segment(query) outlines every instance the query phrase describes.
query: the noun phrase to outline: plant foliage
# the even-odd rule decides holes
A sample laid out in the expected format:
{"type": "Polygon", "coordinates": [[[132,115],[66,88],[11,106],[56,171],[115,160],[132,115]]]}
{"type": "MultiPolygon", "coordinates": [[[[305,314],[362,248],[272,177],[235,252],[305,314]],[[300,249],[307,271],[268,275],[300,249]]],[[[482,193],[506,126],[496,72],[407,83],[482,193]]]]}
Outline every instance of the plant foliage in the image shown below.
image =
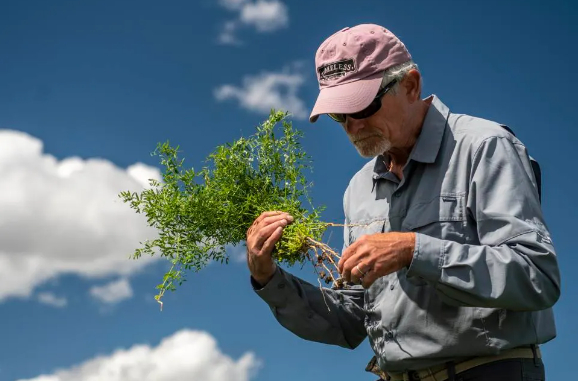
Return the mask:
{"type": "MultiPolygon", "coordinates": [[[[292,127],[291,123],[286,120],[288,113],[272,110],[268,119],[257,127],[257,132],[252,136],[219,146],[208,156],[201,170],[184,168],[184,159],[178,158],[179,146],[173,147],[169,142],[159,143],[153,154],[159,156],[163,167],[163,182],[150,180],[151,188],[139,192],[121,192],[119,196],[135,210],[146,215],[148,223],[158,231],[157,239],[144,242],[142,247],[135,250],[134,258],[158,253],[172,262],[174,266],[165,275],[163,283],[156,287],[161,290],[157,301],[167,289],[174,290],[184,279],[185,270],[200,270],[211,261],[228,262],[226,247],[237,245],[246,239],[246,232],[256,218],[264,211],[276,210],[287,212],[294,217],[294,222],[285,228],[284,233],[274,250],[274,260],[291,265],[310,259],[309,250],[313,248],[312,243],[319,242],[326,228],[330,225],[319,220],[323,207],[313,207],[308,192],[310,185],[304,175],[304,170],[310,167],[311,161],[299,143],[302,133],[292,127]],[[312,210],[305,208],[306,200],[312,210]]],[[[316,259],[321,264],[324,260],[316,259]]]]}

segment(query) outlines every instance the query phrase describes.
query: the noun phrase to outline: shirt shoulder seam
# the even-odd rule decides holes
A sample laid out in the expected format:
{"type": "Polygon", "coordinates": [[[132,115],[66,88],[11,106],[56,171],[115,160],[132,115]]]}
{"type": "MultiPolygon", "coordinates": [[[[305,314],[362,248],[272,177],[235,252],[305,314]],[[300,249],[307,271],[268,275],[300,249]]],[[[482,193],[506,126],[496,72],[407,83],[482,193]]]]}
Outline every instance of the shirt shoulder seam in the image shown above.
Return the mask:
{"type": "Polygon", "coordinates": [[[473,161],[477,156],[485,143],[489,140],[494,139],[505,139],[514,145],[518,145],[524,148],[526,147],[523,144],[512,141],[509,137],[503,136],[491,136],[484,138],[480,143],[477,148],[474,152],[472,157],[473,161]]]}

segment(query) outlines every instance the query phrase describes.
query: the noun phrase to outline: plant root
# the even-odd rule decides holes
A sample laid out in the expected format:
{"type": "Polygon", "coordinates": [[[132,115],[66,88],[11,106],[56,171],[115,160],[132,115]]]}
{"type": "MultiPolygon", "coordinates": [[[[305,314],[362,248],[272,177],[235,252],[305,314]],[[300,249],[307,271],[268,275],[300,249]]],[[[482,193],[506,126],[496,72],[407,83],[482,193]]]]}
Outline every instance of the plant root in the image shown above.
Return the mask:
{"type": "Polygon", "coordinates": [[[323,242],[320,242],[308,237],[306,240],[308,249],[313,252],[313,255],[306,255],[312,262],[317,273],[318,273],[319,279],[323,280],[326,284],[332,284],[332,288],[337,289],[341,289],[345,287],[345,283],[341,277],[340,277],[337,264],[334,258],[338,260],[340,259],[340,255],[323,242]]]}

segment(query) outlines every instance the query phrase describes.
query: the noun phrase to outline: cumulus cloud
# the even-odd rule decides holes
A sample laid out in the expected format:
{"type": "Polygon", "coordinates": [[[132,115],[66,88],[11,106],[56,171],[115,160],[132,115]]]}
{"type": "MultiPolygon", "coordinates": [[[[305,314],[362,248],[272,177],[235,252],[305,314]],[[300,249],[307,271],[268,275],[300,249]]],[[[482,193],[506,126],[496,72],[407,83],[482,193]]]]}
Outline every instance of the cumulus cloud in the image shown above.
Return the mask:
{"type": "Polygon", "coordinates": [[[9,297],[30,297],[35,287],[66,272],[92,278],[114,275],[128,275],[155,259],[150,257],[133,260],[128,258],[143,240],[155,238],[156,233],[147,224],[144,216],[136,213],[117,196],[122,190],[139,191],[146,185],[148,176],[161,181],[160,170],[138,163],[126,169],[118,167],[106,160],[72,157],[59,160],[43,152],[43,144],[39,139],[18,131],[0,130],[0,211],[0,302],[9,297]]]}
{"type": "Polygon", "coordinates": [[[67,304],[67,299],[64,297],[59,297],[54,294],[50,292],[42,292],[37,295],[37,300],[41,303],[49,305],[54,307],[61,308],[66,306],[67,304]]]}
{"type": "Polygon", "coordinates": [[[161,177],[159,169],[154,167],[148,166],[142,163],[137,163],[128,167],[126,171],[128,175],[134,179],[139,184],[144,188],[148,189],[151,188],[150,179],[153,179],[159,181],[161,180],[161,177]]]}
{"type": "Polygon", "coordinates": [[[244,4],[240,13],[240,20],[245,24],[253,26],[260,32],[270,32],[287,26],[289,20],[287,12],[287,7],[279,1],[258,1],[253,3],[251,2],[244,4]]]}
{"type": "Polygon", "coordinates": [[[119,381],[168,381],[191,380],[216,381],[248,381],[254,377],[260,365],[260,361],[250,352],[246,352],[236,361],[222,352],[218,347],[215,339],[207,333],[189,330],[181,330],[163,340],[156,348],[148,345],[136,345],[127,350],[121,349],[109,355],[99,356],[67,369],[61,369],[50,375],[41,375],[31,379],[18,381],[92,381],[96,380],[119,381]]]}
{"type": "Polygon", "coordinates": [[[220,43],[227,45],[242,45],[241,41],[235,36],[235,33],[238,28],[239,24],[234,20],[233,21],[229,21],[225,23],[218,38],[220,43]]]}
{"type": "Polygon", "coordinates": [[[235,263],[245,263],[246,261],[246,250],[247,250],[246,246],[244,242],[240,242],[235,246],[231,245],[227,245],[226,248],[227,253],[229,257],[235,263]]]}
{"type": "Polygon", "coordinates": [[[224,23],[219,38],[219,43],[237,45],[241,44],[240,40],[235,36],[237,30],[242,26],[251,27],[261,33],[272,32],[279,29],[287,27],[289,20],[287,6],[279,0],[259,0],[255,1],[245,0],[220,0],[219,4],[230,11],[237,12],[237,18],[224,23]]]}
{"type": "MultiPolygon", "coordinates": [[[[305,75],[298,70],[286,68],[280,72],[263,72],[256,75],[243,77],[241,86],[237,86],[229,84],[222,85],[214,90],[214,96],[219,101],[224,101],[232,99],[237,101],[242,108],[262,114],[268,114],[272,108],[287,110],[296,118],[301,119],[305,119],[308,115],[304,102],[298,97],[297,93],[299,89],[303,84],[305,80],[305,75]]],[[[300,65],[296,63],[295,67],[298,68],[300,65]]]]}
{"type": "Polygon", "coordinates": [[[89,294],[94,298],[103,303],[108,304],[115,304],[121,301],[133,297],[133,291],[131,286],[127,279],[123,278],[116,281],[111,282],[102,286],[94,286],[89,290],[89,294]]]}

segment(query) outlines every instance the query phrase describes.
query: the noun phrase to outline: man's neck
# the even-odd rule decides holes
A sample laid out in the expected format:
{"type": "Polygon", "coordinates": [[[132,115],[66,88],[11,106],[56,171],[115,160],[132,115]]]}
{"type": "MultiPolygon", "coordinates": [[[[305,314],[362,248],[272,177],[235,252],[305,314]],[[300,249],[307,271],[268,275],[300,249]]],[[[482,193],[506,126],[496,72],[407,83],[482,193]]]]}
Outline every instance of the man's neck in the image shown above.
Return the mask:
{"type": "Polygon", "coordinates": [[[419,136],[430,105],[432,101],[432,97],[430,97],[420,102],[420,108],[417,114],[417,117],[408,130],[409,132],[409,137],[405,144],[399,147],[392,147],[385,155],[389,156],[391,165],[391,170],[402,169],[406,163],[419,136]]]}

